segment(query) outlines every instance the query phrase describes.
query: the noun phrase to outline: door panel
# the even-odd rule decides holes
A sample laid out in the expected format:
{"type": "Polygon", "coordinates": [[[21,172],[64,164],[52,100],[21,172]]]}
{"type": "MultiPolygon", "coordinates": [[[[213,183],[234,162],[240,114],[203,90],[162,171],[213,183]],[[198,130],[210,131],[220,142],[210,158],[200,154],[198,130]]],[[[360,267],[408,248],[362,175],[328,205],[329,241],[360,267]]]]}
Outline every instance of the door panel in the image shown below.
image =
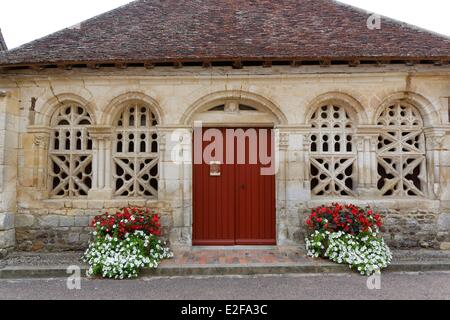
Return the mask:
{"type": "MultiPolygon", "coordinates": [[[[267,166],[262,165],[259,156],[257,164],[251,164],[250,160],[249,150],[247,147],[246,164],[236,164],[236,182],[238,187],[237,191],[236,222],[236,245],[276,245],[276,230],[275,223],[276,219],[275,190],[275,175],[262,175],[261,169],[267,166]]],[[[266,143],[268,155],[271,155],[272,139],[269,134],[266,143]]],[[[263,138],[258,133],[258,147],[263,138]]],[[[258,129],[259,133],[266,129],[258,129]]],[[[258,148],[258,152],[262,150],[258,148]]]]}
{"type": "MultiPolygon", "coordinates": [[[[249,141],[246,142],[246,161],[243,165],[238,163],[237,153],[238,149],[236,139],[234,145],[234,152],[235,156],[234,163],[226,164],[226,154],[231,151],[232,146],[228,146],[226,137],[223,141],[224,159],[212,159],[216,160],[223,160],[224,164],[220,165],[220,176],[211,176],[211,166],[207,163],[193,164],[193,245],[276,245],[276,219],[275,196],[275,175],[265,176],[261,174],[262,165],[259,158],[257,163],[250,164],[249,141]]],[[[267,142],[269,152],[273,143],[269,132],[267,142]]],[[[219,129],[225,138],[227,130],[237,130],[228,128],[219,129]]],[[[203,150],[212,142],[203,142],[203,150]]],[[[258,133],[263,129],[256,129],[258,133]]]]}
{"type": "MultiPolygon", "coordinates": [[[[210,165],[206,163],[194,164],[193,189],[193,206],[194,210],[193,245],[235,245],[235,239],[235,169],[233,164],[230,165],[226,164],[221,165],[221,175],[218,177],[210,175],[210,165]]],[[[203,142],[204,149],[210,142],[203,142]]],[[[224,153],[226,150],[226,141],[224,144],[224,153]]],[[[224,129],[221,129],[224,135],[224,129]]]]}

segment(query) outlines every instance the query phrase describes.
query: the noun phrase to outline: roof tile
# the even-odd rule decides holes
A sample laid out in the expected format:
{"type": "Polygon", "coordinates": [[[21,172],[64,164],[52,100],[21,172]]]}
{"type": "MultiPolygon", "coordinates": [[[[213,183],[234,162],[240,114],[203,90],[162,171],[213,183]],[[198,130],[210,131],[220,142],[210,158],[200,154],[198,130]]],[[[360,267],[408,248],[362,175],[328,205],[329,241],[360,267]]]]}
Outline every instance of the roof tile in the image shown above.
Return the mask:
{"type": "Polygon", "coordinates": [[[450,58],[450,38],[424,30],[387,18],[382,19],[381,29],[370,30],[367,26],[368,12],[330,0],[250,0],[246,1],[232,0],[139,0],[88,20],[75,27],[68,28],[0,55],[0,65],[12,65],[69,62],[165,61],[249,59],[312,59],[327,57],[335,59],[356,57],[363,58],[450,58]]]}

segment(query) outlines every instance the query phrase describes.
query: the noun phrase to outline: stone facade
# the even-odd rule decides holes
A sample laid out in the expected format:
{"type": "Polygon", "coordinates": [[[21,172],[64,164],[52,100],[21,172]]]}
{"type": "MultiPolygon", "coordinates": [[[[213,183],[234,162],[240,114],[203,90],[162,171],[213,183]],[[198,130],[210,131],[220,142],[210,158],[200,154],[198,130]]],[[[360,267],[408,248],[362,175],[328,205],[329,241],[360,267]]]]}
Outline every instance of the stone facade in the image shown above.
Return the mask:
{"type": "Polygon", "coordinates": [[[336,202],[350,202],[361,205],[373,205],[386,217],[385,237],[394,247],[446,247],[450,241],[450,129],[449,120],[450,66],[406,65],[364,66],[352,67],[345,66],[305,66],[301,67],[275,66],[271,68],[247,67],[243,69],[187,67],[177,69],[169,67],[117,69],[113,68],[65,70],[61,69],[4,71],[0,77],[0,252],[5,253],[15,247],[20,250],[67,250],[84,248],[89,240],[89,222],[97,213],[128,206],[151,207],[161,213],[167,237],[174,246],[190,246],[192,242],[192,132],[196,121],[218,126],[249,126],[272,125],[276,128],[279,170],[276,187],[278,246],[302,243],[306,231],[304,224],[308,210],[318,205],[336,202]],[[128,197],[115,193],[118,174],[115,170],[118,116],[130,105],[150,107],[157,121],[154,126],[157,136],[158,194],[148,196],[136,194],[128,197]],[[336,145],[333,152],[313,149],[314,139],[328,139],[326,129],[315,130],[313,119],[324,105],[344,114],[349,130],[329,132],[344,137],[351,134],[349,149],[345,152],[336,145]],[[90,121],[79,121],[71,135],[85,137],[86,149],[75,137],[67,155],[55,153],[55,132],[60,129],[54,121],[56,112],[66,105],[81,106],[90,121]],[[380,114],[396,105],[410,110],[406,118],[412,121],[405,134],[380,122],[380,114]],[[384,155],[380,142],[389,144],[389,133],[394,131],[410,140],[397,142],[411,147],[403,161],[402,154],[384,155]],[[339,179],[339,168],[315,175],[313,163],[338,160],[352,161],[348,176],[339,179]],[[53,188],[67,177],[51,161],[61,159],[67,157],[67,172],[74,175],[69,187],[58,193],[53,188]],[[213,106],[241,103],[254,107],[257,111],[214,113],[208,112],[213,106]],[[412,169],[396,167],[400,177],[385,172],[378,167],[382,160],[389,163],[397,161],[413,165],[412,169]],[[82,166],[87,155],[91,159],[88,165],[82,166]],[[379,140],[384,133],[388,138],[379,140]],[[398,178],[398,184],[390,183],[398,178]]]}

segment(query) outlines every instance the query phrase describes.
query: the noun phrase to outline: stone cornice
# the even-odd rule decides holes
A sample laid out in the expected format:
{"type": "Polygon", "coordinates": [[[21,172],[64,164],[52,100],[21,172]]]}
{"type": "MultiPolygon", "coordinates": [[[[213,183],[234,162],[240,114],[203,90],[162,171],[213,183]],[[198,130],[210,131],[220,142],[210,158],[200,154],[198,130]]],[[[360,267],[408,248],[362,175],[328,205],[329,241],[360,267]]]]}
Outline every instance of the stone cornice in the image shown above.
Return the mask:
{"type": "Polygon", "coordinates": [[[446,135],[450,134],[450,126],[446,125],[448,126],[440,126],[428,127],[424,128],[424,133],[427,135],[446,135]]]}
{"type": "Polygon", "coordinates": [[[281,131],[279,132],[294,133],[310,133],[311,131],[312,126],[308,124],[300,124],[298,125],[279,125],[275,126],[275,129],[281,131]]]}
{"type": "Polygon", "coordinates": [[[51,128],[47,126],[35,125],[28,126],[27,133],[34,134],[50,134],[52,130],[51,128]]]}

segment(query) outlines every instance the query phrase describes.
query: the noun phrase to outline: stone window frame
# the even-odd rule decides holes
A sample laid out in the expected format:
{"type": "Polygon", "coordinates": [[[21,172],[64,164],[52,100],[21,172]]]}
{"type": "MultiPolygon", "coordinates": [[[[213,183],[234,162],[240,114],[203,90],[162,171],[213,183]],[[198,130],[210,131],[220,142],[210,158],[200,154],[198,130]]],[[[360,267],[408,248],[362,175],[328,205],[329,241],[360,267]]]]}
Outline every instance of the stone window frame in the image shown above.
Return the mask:
{"type": "Polygon", "coordinates": [[[145,102],[137,100],[131,100],[123,103],[113,122],[112,157],[112,166],[113,197],[117,199],[135,199],[143,198],[151,200],[158,200],[160,183],[160,143],[159,134],[157,128],[160,122],[158,114],[151,105],[145,102]]]}
{"type": "Polygon", "coordinates": [[[419,109],[413,104],[404,100],[393,100],[378,112],[376,122],[381,132],[378,138],[377,149],[377,174],[378,178],[377,187],[383,198],[404,198],[404,199],[417,197],[428,198],[429,194],[428,185],[428,173],[427,144],[425,132],[425,122],[419,109]]]}
{"type": "Polygon", "coordinates": [[[87,198],[90,190],[92,189],[93,169],[92,163],[93,159],[93,147],[92,140],[89,136],[88,130],[93,125],[94,121],[89,108],[81,103],[74,101],[64,101],[58,105],[50,119],[50,141],[48,151],[48,191],[50,199],[81,198],[87,198]]]}
{"type": "Polygon", "coordinates": [[[311,130],[309,136],[309,154],[310,186],[311,198],[336,197],[356,197],[357,173],[357,157],[358,155],[355,142],[356,128],[358,121],[350,109],[346,104],[339,101],[326,101],[315,107],[312,114],[308,117],[308,121],[311,126],[311,130]]]}

